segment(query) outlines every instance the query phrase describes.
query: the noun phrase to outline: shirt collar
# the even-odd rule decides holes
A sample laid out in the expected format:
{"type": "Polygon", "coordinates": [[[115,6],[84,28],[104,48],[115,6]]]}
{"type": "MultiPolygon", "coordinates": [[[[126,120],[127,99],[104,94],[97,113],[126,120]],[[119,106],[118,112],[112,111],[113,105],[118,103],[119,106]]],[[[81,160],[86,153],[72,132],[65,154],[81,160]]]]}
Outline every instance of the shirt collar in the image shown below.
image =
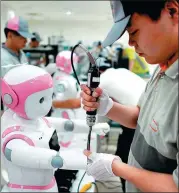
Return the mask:
{"type": "Polygon", "coordinates": [[[179,70],[178,67],[178,60],[176,60],[165,72],[166,75],[171,78],[174,79],[178,76],[179,72],[177,71],[179,70]]]}
{"type": "Polygon", "coordinates": [[[21,56],[21,51],[19,51],[19,54],[18,54],[12,50],[7,47],[6,46],[4,42],[2,45],[2,48],[6,49],[10,54],[18,58],[21,56]]]}

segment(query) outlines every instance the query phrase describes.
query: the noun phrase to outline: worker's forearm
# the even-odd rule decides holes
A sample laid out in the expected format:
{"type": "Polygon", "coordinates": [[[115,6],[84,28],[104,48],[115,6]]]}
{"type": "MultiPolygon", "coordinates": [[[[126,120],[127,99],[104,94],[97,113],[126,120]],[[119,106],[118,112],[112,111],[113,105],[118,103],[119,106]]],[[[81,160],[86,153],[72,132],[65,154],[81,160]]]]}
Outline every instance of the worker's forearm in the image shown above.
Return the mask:
{"type": "Polygon", "coordinates": [[[139,114],[140,109],[138,108],[140,107],[134,106],[128,106],[124,105],[114,102],[114,104],[111,110],[108,112],[107,117],[112,120],[117,122],[124,126],[129,128],[133,128],[135,129],[136,127],[139,114]]]}
{"type": "Polygon", "coordinates": [[[154,172],[152,172],[147,170],[141,169],[136,168],[129,165],[121,162],[117,160],[114,160],[112,166],[113,171],[116,176],[119,176],[124,179],[131,183],[142,192],[177,192],[179,191],[172,177],[172,175],[154,172]]]}

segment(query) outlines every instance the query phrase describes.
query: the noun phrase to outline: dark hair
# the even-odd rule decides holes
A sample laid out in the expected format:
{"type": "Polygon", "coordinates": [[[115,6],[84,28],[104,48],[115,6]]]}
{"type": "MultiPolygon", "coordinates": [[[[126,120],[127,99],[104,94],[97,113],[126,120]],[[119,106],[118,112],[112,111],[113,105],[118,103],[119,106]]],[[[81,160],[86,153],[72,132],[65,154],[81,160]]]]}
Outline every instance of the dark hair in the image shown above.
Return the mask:
{"type": "Polygon", "coordinates": [[[102,44],[100,40],[97,45],[97,46],[101,46],[102,44]]]}
{"type": "Polygon", "coordinates": [[[140,15],[145,15],[149,16],[152,20],[156,21],[160,18],[162,9],[165,7],[165,3],[169,0],[121,0],[122,4],[124,9],[125,15],[131,15],[135,13],[142,14],[140,15]]]}
{"type": "Polygon", "coordinates": [[[7,39],[7,37],[9,32],[12,32],[14,35],[19,36],[21,35],[17,32],[13,30],[6,28],[5,27],[4,32],[7,39]]]}
{"type": "Polygon", "coordinates": [[[31,38],[32,43],[33,42],[37,41],[37,39],[35,38],[31,38]]]}

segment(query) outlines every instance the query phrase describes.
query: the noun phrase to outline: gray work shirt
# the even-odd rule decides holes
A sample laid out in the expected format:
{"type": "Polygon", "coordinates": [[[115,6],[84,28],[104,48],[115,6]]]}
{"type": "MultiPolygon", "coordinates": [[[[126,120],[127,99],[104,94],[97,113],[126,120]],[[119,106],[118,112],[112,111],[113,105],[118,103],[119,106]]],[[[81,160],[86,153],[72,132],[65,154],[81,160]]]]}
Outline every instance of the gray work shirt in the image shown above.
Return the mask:
{"type": "MultiPolygon", "coordinates": [[[[157,68],[153,76],[148,83],[145,91],[140,98],[138,106],[140,106],[140,112],[134,137],[129,155],[128,162],[129,165],[139,168],[142,168],[150,171],[168,174],[174,175],[173,176],[174,181],[178,187],[179,181],[178,183],[179,173],[178,174],[179,166],[178,168],[179,160],[179,139],[178,116],[178,60],[168,68],[164,73],[160,73],[160,67],[157,68]]],[[[126,181],[126,192],[139,192],[139,190],[132,184],[126,181]]]]}
{"type": "Polygon", "coordinates": [[[4,76],[14,65],[21,64],[27,64],[28,62],[26,57],[23,51],[21,50],[20,49],[19,54],[18,56],[15,52],[8,48],[3,44],[1,46],[1,77],[5,77],[4,76]]]}
{"type": "MultiPolygon", "coordinates": [[[[6,73],[14,66],[18,64],[28,64],[27,58],[26,57],[23,51],[21,50],[20,49],[19,54],[18,56],[15,52],[8,48],[3,44],[1,46],[1,78],[3,78],[6,73]]],[[[1,101],[1,110],[4,110],[4,108],[6,109],[7,107],[2,104],[2,99],[1,101]]]]}

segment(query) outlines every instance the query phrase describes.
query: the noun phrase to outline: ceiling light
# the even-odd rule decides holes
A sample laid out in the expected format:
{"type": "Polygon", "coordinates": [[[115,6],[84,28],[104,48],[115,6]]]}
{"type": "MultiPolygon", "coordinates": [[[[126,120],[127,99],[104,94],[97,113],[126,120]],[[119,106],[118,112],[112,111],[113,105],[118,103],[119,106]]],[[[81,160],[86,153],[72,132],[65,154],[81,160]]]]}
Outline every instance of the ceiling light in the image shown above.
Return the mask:
{"type": "Polygon", "coordinates": [[[67,15],[71,15],[73,13],[71,11],[67,11],[66,14],[67,15]]]}
{"type": "Polygon", "coordinates": [[[8,19],[15,17],[15,12],[11,10],[9,10],[7,14],[8,19]]]}
{"type": "Polygon", "coordinates": [[[42,14],[41,13],[31,12],[29,13],[27,13],[27,15],[32,16],[41,16],[42,14]]]}

